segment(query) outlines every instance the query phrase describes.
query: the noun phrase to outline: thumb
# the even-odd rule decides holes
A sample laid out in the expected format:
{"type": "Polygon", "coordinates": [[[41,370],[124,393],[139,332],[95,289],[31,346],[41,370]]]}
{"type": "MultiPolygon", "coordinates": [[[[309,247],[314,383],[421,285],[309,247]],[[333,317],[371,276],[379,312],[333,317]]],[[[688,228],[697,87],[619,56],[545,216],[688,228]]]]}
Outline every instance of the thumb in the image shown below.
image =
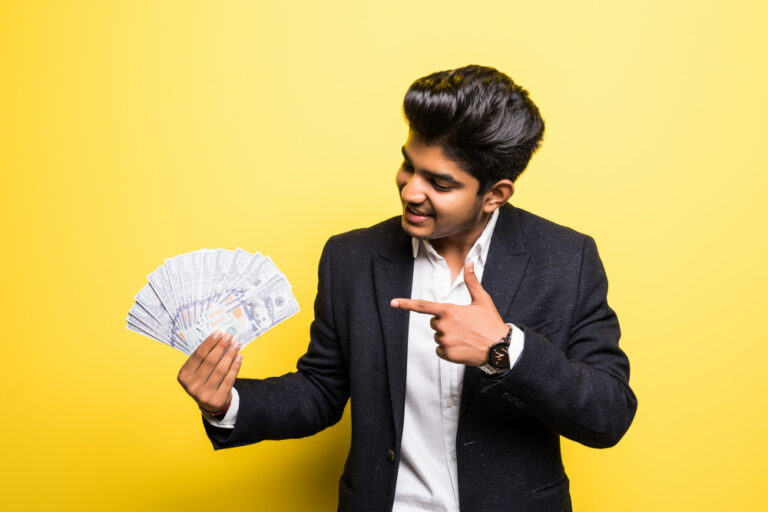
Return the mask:
{"type": "Polygon", "coordinates": [[[465,264],[464,271],[464,280],[470,295],[472,303],[484,303],[489,297],[489,296],[482,286],[474,271],[474,262],[469,262],[465,264]]]}

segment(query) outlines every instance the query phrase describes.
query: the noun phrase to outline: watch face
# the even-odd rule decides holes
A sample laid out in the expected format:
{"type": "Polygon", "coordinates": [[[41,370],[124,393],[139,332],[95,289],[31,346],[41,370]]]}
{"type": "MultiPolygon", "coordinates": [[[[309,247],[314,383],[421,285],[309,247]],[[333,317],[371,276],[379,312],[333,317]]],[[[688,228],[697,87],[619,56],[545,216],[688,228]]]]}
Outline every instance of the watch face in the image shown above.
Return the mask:
{"type": "Polygon", "coordinates": [[[489,362],[494,368],[499,369],[508,369],[509,367],[508,344],[502,342],[498,343],[491,348],[489,356],[489,362]]]}

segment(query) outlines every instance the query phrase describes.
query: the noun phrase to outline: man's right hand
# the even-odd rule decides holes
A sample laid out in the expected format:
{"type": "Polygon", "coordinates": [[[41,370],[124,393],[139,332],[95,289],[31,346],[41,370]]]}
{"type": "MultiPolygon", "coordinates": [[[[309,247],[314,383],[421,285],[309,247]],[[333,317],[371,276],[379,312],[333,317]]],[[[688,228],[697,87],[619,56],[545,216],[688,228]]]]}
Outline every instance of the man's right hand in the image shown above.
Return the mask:
{"type": "Polygon", "coordinates": [[[195,400],[202,409],[214,413],[225,409],[231,399],[231,391],[241,365],[242,355],[237,353],[241,343],[232,341],[232,335],[228,333],[224,335],[217,331],[210,335],[195,351],[183,365],[178,375],[178,381],[189,395],[195,400]]]}

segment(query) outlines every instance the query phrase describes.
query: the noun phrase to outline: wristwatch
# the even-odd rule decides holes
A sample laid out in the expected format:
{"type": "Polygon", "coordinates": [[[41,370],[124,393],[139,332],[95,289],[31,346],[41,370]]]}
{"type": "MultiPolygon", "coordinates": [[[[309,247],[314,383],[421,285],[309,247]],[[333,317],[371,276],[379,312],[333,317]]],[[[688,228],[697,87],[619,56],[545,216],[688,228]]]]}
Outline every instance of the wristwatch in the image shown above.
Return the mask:
{"type": "Polygon", "coordinates": [[[479,367],[483,372],[489,375],[497,374],[509,370],[510,366],[508,351],[510,344],[512,332],[512,326],[508,324],[509,328],[508,333],[496,343],[490,347],[487,362],[479,367]]]}

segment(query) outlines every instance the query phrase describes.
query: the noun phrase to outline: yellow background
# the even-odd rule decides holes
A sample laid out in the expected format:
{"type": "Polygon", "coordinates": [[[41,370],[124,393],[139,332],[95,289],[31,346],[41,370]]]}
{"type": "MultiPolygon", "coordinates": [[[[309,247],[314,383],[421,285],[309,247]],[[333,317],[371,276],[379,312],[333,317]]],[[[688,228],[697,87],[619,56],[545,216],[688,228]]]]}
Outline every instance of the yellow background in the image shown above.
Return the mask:
{"type": "Polygon", "coordinates": [[[513,204],[595,236],[610,280],[609,302],[618,312],[640,406],[634,424],[618,446],[599,451],[564,441],[564,455],[576,511],[768,510],[765,487],[768,424],[766,307],[766,151],[766,7],[763,1],[417,1],[349,2],[4,2],[0,4],[0,201],[2,229],[0,319],[2,328],[1,387],[0,510],[332,510],[348,444],[349,418],[314,437],[213,452],[195,406],[175,380],[184,355],[125,329],[124,319],[147,274],[170,256],[206,247],[242,248],[270,255],[292,283],[303,311],[246,348],[241,376],[262,377],[290,371],[307,344],[319,253],[329,235],[378,222],[400,211],[393,179],[407,131],[399,109],[410,82],[432,71],[477,63],[502,69],[529,90],[548,124],[544,144],[518,182],[513,204]]]}

